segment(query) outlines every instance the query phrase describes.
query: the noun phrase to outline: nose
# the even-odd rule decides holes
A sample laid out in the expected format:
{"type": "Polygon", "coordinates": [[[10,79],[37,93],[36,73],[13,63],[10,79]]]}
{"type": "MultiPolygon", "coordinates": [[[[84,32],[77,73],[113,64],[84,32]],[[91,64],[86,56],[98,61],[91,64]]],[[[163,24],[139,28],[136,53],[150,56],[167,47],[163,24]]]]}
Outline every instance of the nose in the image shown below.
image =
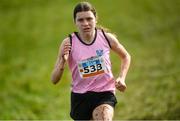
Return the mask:
{"type": "Polygon", "coordinates": [[[86,20],[84,20],[83,23],[84,26],[88,25],[88,21],[86,20]]]}

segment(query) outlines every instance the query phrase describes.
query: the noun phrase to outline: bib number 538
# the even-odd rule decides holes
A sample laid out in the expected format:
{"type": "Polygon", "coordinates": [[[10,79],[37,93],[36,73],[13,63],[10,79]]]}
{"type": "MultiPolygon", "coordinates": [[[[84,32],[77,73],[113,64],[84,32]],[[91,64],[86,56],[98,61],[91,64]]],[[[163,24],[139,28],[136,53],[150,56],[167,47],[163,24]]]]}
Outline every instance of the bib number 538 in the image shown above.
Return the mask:
{"type": "Polygon", "coordinates": [[[100,64],[95,64],[97,65],[93,65],[84,67],[83,71],[84,69],[84,73],[91,73],[102,70],[102,65],[100,64]]]}

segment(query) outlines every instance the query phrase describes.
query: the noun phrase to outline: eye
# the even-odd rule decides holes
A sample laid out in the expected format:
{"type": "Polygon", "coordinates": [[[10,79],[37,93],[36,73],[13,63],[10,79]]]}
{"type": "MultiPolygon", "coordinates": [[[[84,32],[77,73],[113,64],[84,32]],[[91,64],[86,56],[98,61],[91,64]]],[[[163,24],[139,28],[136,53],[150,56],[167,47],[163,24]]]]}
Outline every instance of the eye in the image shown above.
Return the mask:
{"type": "Polygon", "coordinates": [[[82,22],[83,20],[84,19],[80,18],[76,21],[82,22]]]}
{"type": "Polygon", "coordinates": [[[94,18],[89,17],[88,16],[87,21],[90,21],[94,18]]]}

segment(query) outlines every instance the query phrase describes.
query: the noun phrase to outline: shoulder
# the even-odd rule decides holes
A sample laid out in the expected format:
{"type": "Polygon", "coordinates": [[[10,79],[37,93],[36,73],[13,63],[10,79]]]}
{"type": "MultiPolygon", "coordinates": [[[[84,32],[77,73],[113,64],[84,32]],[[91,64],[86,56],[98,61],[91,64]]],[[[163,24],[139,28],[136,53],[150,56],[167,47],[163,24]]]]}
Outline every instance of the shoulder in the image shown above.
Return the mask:
{"type": "Polygon", "coordinates": [[[108,32],[104,32],[106,36],[109,40],[111,40],[114,39],[112,40],[117,39],[116,35],[112,33],[108,32]]]}
{"type": "Polygon", "coordinates": [[[109,42],[111,46],[112,47],[117,45],[118,43],[119,45],[119,40],[118,40],[116,35],[112,33],[108,32],[104,32],[105,37],[106,37],[109,42]]]}
{"type": "Polygon", "coordinates": [[[110,29],[100,26],[100,28],[99,26],[97,30],[102,31],[102,32],[106,38],[107,39],[115,39],[116,37],[116,35],[110,31],[110,29]]]}

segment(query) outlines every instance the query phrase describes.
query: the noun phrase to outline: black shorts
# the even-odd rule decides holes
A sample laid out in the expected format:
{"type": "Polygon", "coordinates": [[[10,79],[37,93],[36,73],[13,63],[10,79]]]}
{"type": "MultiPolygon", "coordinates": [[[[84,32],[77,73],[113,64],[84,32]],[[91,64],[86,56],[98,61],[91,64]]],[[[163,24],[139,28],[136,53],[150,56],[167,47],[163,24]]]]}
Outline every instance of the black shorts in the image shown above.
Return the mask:
{"type": "Polygon", "coordinates": [[[92,113],[94,109],[98,106],[102,104],[108,104],[112,106],[114,108],[117,102],[115,95],[112,92],[108,91],[106,92],[89,92],[82,94],[71,92],[71,110],[70,115],[72,119],[77,120],[90,120],[92,117],[92,113]]]}

